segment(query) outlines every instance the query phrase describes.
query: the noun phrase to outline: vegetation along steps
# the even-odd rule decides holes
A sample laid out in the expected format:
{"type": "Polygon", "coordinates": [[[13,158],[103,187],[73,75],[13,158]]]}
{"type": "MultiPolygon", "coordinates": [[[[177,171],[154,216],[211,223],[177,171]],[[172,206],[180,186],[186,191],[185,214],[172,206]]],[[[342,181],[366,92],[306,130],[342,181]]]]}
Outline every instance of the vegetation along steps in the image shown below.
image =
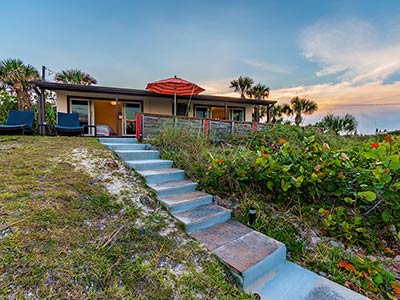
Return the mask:
{"type": "Polygon", "coordinates": [[[124,138],[101,138],[100,142],[115,152],[128,165],[144,177],[148,185],[155,190],[160,200],[171,213],[175,217],[184,224],[187,232],[193,237],[199,240],[227,266],[242,285],[246,291],[258,294],[261,299],[276,300],[366,300],[367,298],[329,280],[286,260],[286,249],[285,245],[238,222],[231,219],[230,211],[214,203],[211,195],[196,190],[197,184],[186,179],[184,171],[172,167],[172,161],[164,161],[160,159],[158,151],[150,150],[148,145],[138,144],[136,139],[124,138]]]}

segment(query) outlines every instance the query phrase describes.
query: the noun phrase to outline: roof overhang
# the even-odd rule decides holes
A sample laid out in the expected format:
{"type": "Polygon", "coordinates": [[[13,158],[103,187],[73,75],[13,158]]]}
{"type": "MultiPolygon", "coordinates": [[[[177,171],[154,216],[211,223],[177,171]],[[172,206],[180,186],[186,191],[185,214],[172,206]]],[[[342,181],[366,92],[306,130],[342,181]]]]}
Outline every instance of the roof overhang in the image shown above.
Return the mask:
{"type": "MultiPolygon", "coordinates": [[[[89,85],[91,86],[83,85],[67,84],[61,83],[42,81],[32,81],[33,86],[37,88],[55,91],[59,90],[62,91],[69,91],[78,92],[120,95],[140,96],[162,98],[170,98],[170,95],[164,95],[145,90],[123,88],[111,87],[99,86],[89,85]]],[[[256,104],[272,106],[278,101],[271,100],[251,99],[236,98],[232,97],[227,97],[208,95],[194,95],[190,98],[193,100],[227,102],[234,103],[256,104]]],[[[180,99],[189,99],[189,96],[179,96],[180,99]]]]}

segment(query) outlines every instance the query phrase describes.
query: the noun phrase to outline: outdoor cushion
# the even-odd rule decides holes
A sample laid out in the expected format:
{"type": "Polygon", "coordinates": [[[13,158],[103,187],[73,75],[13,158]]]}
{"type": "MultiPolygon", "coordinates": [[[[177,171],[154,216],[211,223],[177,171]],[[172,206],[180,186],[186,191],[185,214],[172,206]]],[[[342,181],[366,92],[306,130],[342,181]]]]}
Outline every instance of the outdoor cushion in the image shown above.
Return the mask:
{"type": "Polygon", "coordinates": [[[18,134],[33,133],[33,128],[32,130],[34,115],[34,111],[27,111],[9,110],[7,120],[5,125],[0,125],[0,134],[18,134]]]}
{"type": "Polygon", "coordinates": [[[6,125],[26,125],[31,127],[33,126],[34,112],[32,111],[23,111],[13,110],[9,110],[6,125]]]}
{"type": "Polygon", "coordinates": [[[79,114],[77,113],[65,113],[59,112],[58,115],[58,126],[73,127],[81,127],[79,121],[79,114]]]}

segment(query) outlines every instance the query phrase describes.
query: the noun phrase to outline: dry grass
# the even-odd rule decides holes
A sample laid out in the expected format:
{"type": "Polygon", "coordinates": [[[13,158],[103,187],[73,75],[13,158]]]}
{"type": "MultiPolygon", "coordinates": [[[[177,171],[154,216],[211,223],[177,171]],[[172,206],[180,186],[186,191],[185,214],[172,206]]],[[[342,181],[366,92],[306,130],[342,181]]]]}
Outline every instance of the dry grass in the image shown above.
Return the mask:
{"type": "Polygon", "coordinates": [[[250,299],[236,287],[224,268],[195,242],[178,229],[171,217],[156,204],[153,194],[143,187],[143,183],[94,139],[41,137],[0,137],[0,299],[250,299]]]}

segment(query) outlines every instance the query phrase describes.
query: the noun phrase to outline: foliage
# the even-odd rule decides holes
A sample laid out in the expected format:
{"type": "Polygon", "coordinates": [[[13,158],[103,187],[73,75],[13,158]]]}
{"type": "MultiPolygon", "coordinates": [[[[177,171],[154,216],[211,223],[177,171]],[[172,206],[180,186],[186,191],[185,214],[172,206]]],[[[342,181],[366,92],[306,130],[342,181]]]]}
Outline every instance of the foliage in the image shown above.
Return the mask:
{"type": "Polygon", "coordinates": [[[274,124],[280,124],[283,122],[284,108],[285,106],[279,104],[275,104],[271,109],[270,111],[271,117],[271,123],[274,124]]]}
{"type": "Polygon", "coordinates": [[[88,85],[97,84],[97,80],[89,74],[77,69],[70,69],[68,70],[63,70],[60,72],[56,73],[55,78],[56,81],[58,82],[71,84],[88,85]]]}
{"type": "MultiPolygon", "coordinates": [[[[235,92],[240,92],[243,99],[247,96],[254,99],[264,99],[269,97],[270,88],[260,83],[253,86],[254,82],[253,78],[248,77],[244,77],[240,76],[237,80],[232,80],[230,83],[230,88],[233,88],[235,92]]],[[[259,122],[259,118],[265,116],[266,111],[265,106],[255,105],[253,108],[253,119],[259,122]]]]}
{"type": "MultiPolygon", "coordinates": [[[[260,83],[256,85],[251,87],[249,91],[248,90],[248,94],[251,98],[258,99],[263,99],[268,98],[270,92],[270,88],[260,83]]],[[[254,120],[259,121],[260,117],[264,117],[266,112],[265,107],[265,106],[256,105],[253,107],[254,115],[254,120]]]]}
{"type": "Polygon", "coordinates": [[[264,99],[269,97],[270,89],[270,88],[260,83],[259,83],[256,85],[251,87],[249,91],[248,90],[248,94],[251,98],[258,99],[264,99]]]}
{"type": "Polygon", "coordinates": [[[18,100],[16,96],[15,95],[11,95],[6,91],[1,91],[0,89],[0,124],[4,124],[6,122],[8,114],[8,111],[12,109],[16,111],[18,104],[18,100]]]}
{"type": "Polygon", "coordinates": [[[283,105],[282,108],[282,112],[287,115],[290,116],[295,116],[294,120],[296,125],[298,126],[302,123],[303,119],[302,115],[305,114],[311,114],[318,110],[318,106],[317,103],[311,100],[304,98],[300,98],[296,96],[290,100],[290,104],[283,105]]]}
{"type": "Polygon", "coordinates": [[[237,80],[232,80],[230,83],[230,88],[233,88],[235,92],[240,92],[242,98],[245,98],[246,96],[250,91],[254,82],[254,81],[252,78],[248,77],[245,76],[245,77],[240,76],[237,80]]]}
{"type": "MultiPolygon", "coordinates": [[[[161,136],[156,142],[161,148],[164,157],[173,158],[177,166],[186,169],[191,178],[199,182],[201,188],[220,197],[233,200],[234,205],[238,205],[239,219],[245,222],[247,217],[244,212],[250,205],[258,208],[259,218],[254,226],[259,230],[288,244],[288,248],[293,257],[300,259],[304,253],[304,247],[289,236],[296,236],[297,228],[277,223],[280,218],[264,211],[273,205],[275,210],[283,212],[289,211],[306,224],[321,231],[326,237],[340,240],[348,247],[363,247],[367,253],[382,254],[387,247],[398,253],[400,234],[400,198],[400,137],[388,136],[359,137],[326,135],[318,133],[313,129],[294,126],[277,126],[264,132],[252,133],[246,136],[231,136],[217,146],[203,138],[169,128],[161,131],[161,136]],[[277,224],[278,232],[274,232],[272,226],[277,224]],[[168,145],[167,153],[162,145],[168,145]]],[[[394,293],[388,283],[382,289],[386,293],[394,293]]],[[[380,291],[381,287],[375,290],[376,286],[366,287],[371,293],[380,291]]]]}
{"type": "Polygon", "coordinates": [[[19,59],[11,59],[2,60],[0,63],[0,82],[7,87],[11,88],[17,95],[18,99],[18,110],[30,110],[32,104],[30,92],[31,92],[31,88],[30,81],[39,79],[39,74],[37,70],[32,66],[28,64],[26,65],[19,59]]]}
{"type": "Polygon", "coordinates": [[[337,115],[329,114],[325,116],[324,115],[323,119],[319,122],[315,124],[316,127],[320,127],[324,128],[326,132],[327,132],[335,134],[339,134],[340,132],[344,133],[349,134],[355,133],[357,128],[357,122],[354,116],[347,114],[346,115],[342,117],[337,115]]]}

